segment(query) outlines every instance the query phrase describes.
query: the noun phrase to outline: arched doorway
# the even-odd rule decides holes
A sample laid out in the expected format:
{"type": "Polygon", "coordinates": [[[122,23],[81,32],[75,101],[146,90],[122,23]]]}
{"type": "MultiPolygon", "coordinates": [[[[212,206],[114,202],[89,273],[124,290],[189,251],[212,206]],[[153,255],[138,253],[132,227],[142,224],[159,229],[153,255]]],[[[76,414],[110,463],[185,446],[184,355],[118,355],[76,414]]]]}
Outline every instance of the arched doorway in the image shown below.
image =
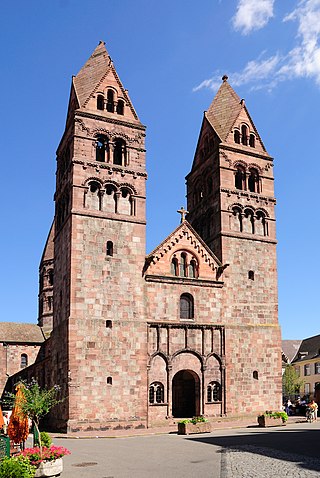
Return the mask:
{"type": "Polygon", "coordinates": [[[175,374],[172,381],[172,413],[174,418],[187,418],[200,415],[200,381],[198,376],[195,372],[188,370],[182,370],[175,374]]]}

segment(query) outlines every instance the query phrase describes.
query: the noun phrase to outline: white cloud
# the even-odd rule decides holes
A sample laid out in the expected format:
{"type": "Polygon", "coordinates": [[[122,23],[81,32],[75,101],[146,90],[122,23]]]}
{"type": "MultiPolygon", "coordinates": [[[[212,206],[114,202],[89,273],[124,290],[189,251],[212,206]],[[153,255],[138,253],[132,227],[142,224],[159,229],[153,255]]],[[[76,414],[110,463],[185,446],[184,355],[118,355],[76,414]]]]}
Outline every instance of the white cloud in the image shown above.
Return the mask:
{"type": "Polygon", "coordinates": [[[233,19],[233,25],[235,29],[240,31],[244,34],[247,34],[254,30],[257,30],[263,28],[273,16],[273,10],[274,0],[239,0],[237,11],[233,19]]]}
{"type": "Polygon", "coordinates": [[[320,38],[320,0],[301,0],[298,4],[297,8],[285,17],[283,21],[298,21],[298,27],[297,37],[298,41],[297,44],[289,53],[285,63],[279,71],[279,75],[291,78],[298,77],[313,77],[319,85],[320,83],[320,46],[319,42],[320,38]]]}
{"type": "MultiPolygon", "coordinates": [[[[296,8],[284,17],[283,22],[293,21],[297,23],[297,30],[296,37],[292,39],[292,49],[282,54],[276,53],[266,58],[266,51],[259,55],[258,59],[249,61],[241,72],[228,73],[233,86],[245,85],[250,85],[250,89],[255,89],[266,88],[271,89],[276,86],[279,82],[289,79],[302,78],[309,78],[314,79],[320,86],[320,0],[300,0],[296,2],[296,8]]],[[[265,3],[271,8],[268,19],[272,13],[273,2],[265,2],[254,0],[240,0],[237,13],[246,6],[250,14],[245,25],[243,20],[242,26],[243,32],[248,32],[253,29],[251,16],[253,9],[249,10],[255,3],[258,7],[265,3]]],[[[217,72],[213,77],[204,81],[193,89],[196,91],[203,88],[209,88],[215,90],[222,83],[217,72]]],[[[244,15],[244,9],[241,14],[244,15]]]]}

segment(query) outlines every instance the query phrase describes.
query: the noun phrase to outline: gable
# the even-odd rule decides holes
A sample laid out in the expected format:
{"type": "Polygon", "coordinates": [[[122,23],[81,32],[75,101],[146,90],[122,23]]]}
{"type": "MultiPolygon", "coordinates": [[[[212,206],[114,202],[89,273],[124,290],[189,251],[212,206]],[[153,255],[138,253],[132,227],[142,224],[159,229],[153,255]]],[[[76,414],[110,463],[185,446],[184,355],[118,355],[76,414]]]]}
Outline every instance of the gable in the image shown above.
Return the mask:
{"type": "MultiPolygon", "coordinates": [[[[242,106],[232,125],[230,130],[225,138],[225,142],[230,144],[235,145],[234,135],[236,130],[239,131],[240,136],[242,133],[242,127],[244,126],[247,128],[248,144],[245,148],[249,146],[250,135],[254,135],[254,147],[255,151],[260,152],[267,152],[264,145],[256,128],[246,107],[243,100],[240,101],[242,106]]],[[[237,148],[238,147],[243,145],[236,144],[237,148]]]]}
{"type": "Polygon", "coordinates": [[[158,275],[170,277],[176,276],[196,279],[202,279],[214,281],[218,280],[223,270],[223,266],[219,260],[211,251],[186,220],[155,249],[147,256],[144,270],[144,274],[151,275],[158,275]],[[185,261],[185,265],[187,270],[185,275],[180,272],[180,268],[183,261],[185,261]],[[177,273],[173,272],[174,263],[178,269],[177,273]],[[191,266],[195,271],[195,278],[191,270],[191,266]]]}
{"type": "Polygon", "coordinates": [[[196,149],[192,166],[191,171],[192,171],[205,162],[209,159],[216,150],[218,145],[221,141],[221,140],[206,117],[204,117],[201,128],[196,149]]]}

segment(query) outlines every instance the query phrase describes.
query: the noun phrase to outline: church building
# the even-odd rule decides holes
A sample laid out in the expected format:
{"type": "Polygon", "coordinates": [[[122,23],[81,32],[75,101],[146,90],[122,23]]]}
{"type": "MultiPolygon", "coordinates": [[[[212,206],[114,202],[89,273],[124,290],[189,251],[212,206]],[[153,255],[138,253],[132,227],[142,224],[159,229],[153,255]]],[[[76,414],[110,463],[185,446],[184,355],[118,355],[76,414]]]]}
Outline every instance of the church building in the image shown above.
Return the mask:
{"type": "Polygon", "coordinates": [[[51,418],[55,428],[66,431],[153,427],[171,423],[175,419],[203,415],[210,419],[253,415],[267,409],[279,410],[281,406],[281,335],[278,318],[275,210],[273,159],[268,153],[245,105],[224,76],[220,88],[204,116],[192,165],[187,177],[187,209],[180,208],[181,222],[153,251],[146,255],[146,172],[145,127],[141,122],[103,42],[101,42],[72,82],[65,130],[57,150],[55,216],[40,263],[39,324],[47,338],[37,361],[22,371],[28,377],[35,376],[43,386],[61,385],[61,396],[67,397],[54,411],[51,418]]]}

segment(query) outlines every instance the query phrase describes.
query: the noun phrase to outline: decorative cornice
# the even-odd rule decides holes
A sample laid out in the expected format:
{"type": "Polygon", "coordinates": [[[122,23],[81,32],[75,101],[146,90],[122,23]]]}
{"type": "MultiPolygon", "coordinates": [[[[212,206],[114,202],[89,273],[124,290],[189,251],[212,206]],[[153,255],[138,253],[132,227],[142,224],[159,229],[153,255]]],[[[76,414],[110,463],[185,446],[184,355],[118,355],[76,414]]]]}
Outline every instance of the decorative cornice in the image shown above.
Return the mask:
{"type": "Polygon", "coordinates": [[[121,214],[111,213],[107,213],[103,211],[102,211],[98,215],[96,210],[94,213],[93,211],[72,209],[71,214],[72,215],[76,216],[93,217],[100,219],[116,221],[146,225],[146,221],[138,219],[133,216],[129,216],[123,217],[125,216],[121,214]]]}
{"type": "Polygon", "coordinates": [[[91,113],[82,111],[76,111],[75,116],[75,120],[76,120],[78,116],[86,118],[88,118],[100,121],[119,125],[127,127],[134,129],[138,129],[144,131],[146,130],[146,126],[142,125],[141,123],[139,124],[127,122],[128,121],[119,120],[115,118],[105,117],[91,113]]]}
{"type": "Polygon", "coordinates": [[[238,189],[234,190],[226,188],[221,188],[220,191],[226,193],[229,197],[232,195],[236,195],[238,198],[243,197],[252,200],[263,201],[271,203],[276,204],[276,198],[272,197],[263,196],[257,193],[253,193],[246,191],[242,190],[238,190],[238,189]]]}
{"type": "Polygon", "coordinates": [[[195,329],[220,330],[224,330],[226,326],[222,325],[210,324],[206,324],[186,323],[188,322],[180,323],[156,322],[147,322],[147,326],[149,327],[162,328],[168,328],[183,329],[190,328],[195,329]]]}
{"type": "Polygon", "coordinates": [[[148,174],[144,172],[140,172],[107,164],[105,163],[100,163],[96,162],[94,163],[81,160],[73,159],[72,162],[73,164],[77,164],[81,165],[85,167],[93,167],[96,169],[106,169],[109,173],[118,172],[128,174],[135,176],[133,177],[138,176],[147,178],[148,174]]]}
{"type": "Polygon", "coordinates": [[[208,279],[190,278],[174,276],[158,275],[153,275],[149,274],[145,276],[146,282],[152,282],[161,283],[174,284],[187,285],[199,287],[214,287],[221,288],[224,286],[224,282],[220,281],[212,280],[208,279]]]}
{"type": "Polygon", "coordinates": [[[236,153],[241,154],[248,156],[258,157],[261,159],[268,161],[273,161],[274,158],[270,156],[266,153],[264,154],[257,151],[253,149],[251,150],[243,149],[238,147],[234,147],[228,144],[222,143],[219,144],[219,149],[221,152],[225,150],[227,151],[231,151],[236,153]]]}
{"type": "MultiPolygon", "coordinates": [[[[231,237],[236,239],[247,240],[258,242],[263,242],[273,244],[277,244],[277,240],[271,239],[269,239],[265,236],[259,236],[251,234],[231,232],[221,232],[213,237],[210,241],[213,241],[220,237],[231,237]]],[[[270,219],[267,220],[271,221],[270,219]]]]}

